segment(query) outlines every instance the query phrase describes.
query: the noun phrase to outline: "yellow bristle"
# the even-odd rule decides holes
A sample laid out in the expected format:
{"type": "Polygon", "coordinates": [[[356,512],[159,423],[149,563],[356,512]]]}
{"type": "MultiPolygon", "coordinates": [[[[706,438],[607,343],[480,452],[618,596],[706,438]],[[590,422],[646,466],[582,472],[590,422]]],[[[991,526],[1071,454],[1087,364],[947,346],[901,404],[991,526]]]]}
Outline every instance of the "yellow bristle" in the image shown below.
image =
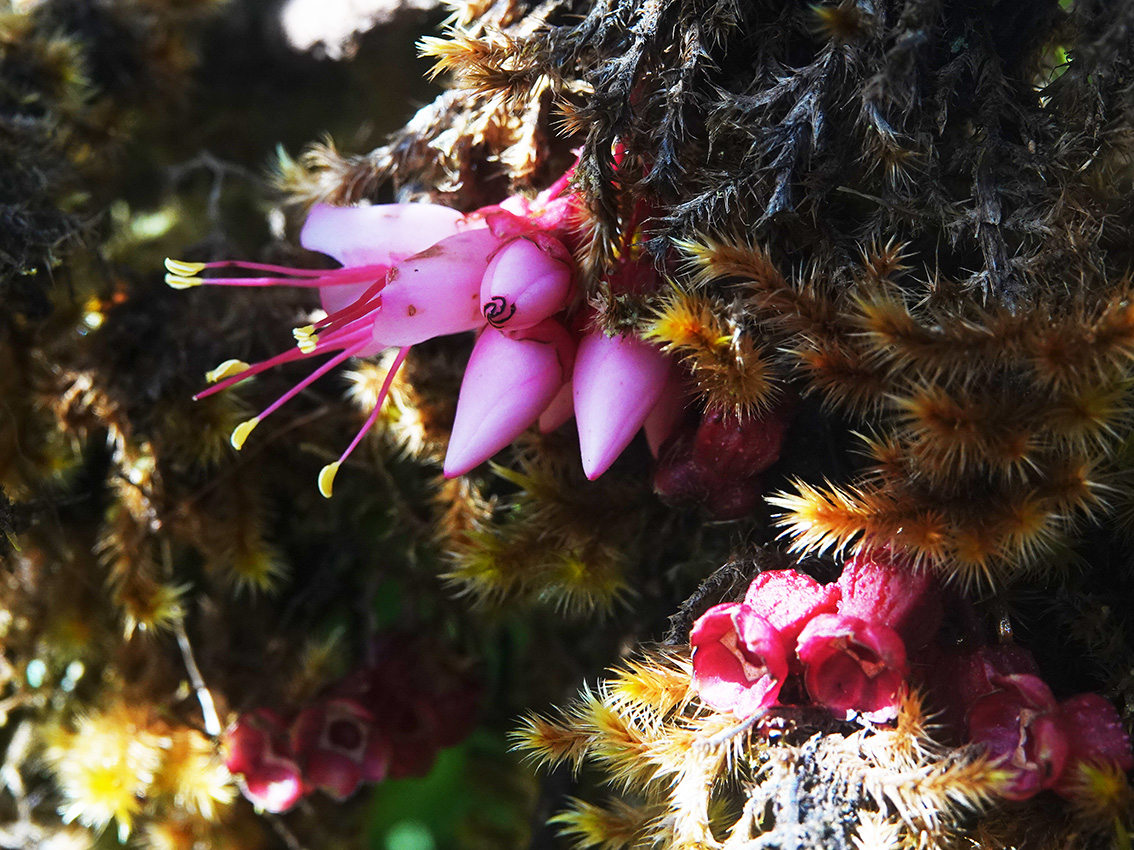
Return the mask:
{"type": "Polygon", "coordinates": [[[1087,822],[1097,825],[1128,821],[1134,811],[1134,793],[1126,778],[1126,774],[1118,765],[1104,761],[1092,762],[1080,761],[1069,768],[1070,800],[1078,816],[1087,822]]]}
{"type": "Polygon", "coordinates": [[[652,807],[636,806],[619,799],[612,800],[604,807],[593,805],[577,799],[570,799],[568,808],[552,817],[548,822],[560,826],[559,833],[569,846],[581,850],[592,848],[596,850],[618,850],[622,848],[635,846],[643,837],[647,827],[657,813],[652,807]]]}
{"type": "Polygon", "coordinates": [[[142,807],[155,773],[162,763],[168,738],[154,731],[154,725],[145,710],[118,703],[106,710],[78,717],[73,729],[57,729],[47,736],[46,760],[53,770],[63,799],[59,810],[65,822],[77,820],[83,825],[97,831],[116,821],[120,840],[125,842],[142,807]]]}
{"type": "Polygon", "coordinates": [[[718,352],[728,347],[731,337],[715,314],[710,299],[702,295],[675,289],[656,310],[656,315],[643,334],[645,339],[658,343],[667,351],[718,352]]]}
{"type": "Polygon", "coordinates": [[[188,590],[188,585],[173,585],[157,582],[137,574],[130,580],[120,583],[115,587],[114,600],[123,610],[125,635],[130,638],[136,631],[153,632],[167,630],[182,619],[184,613],[183,598],[188,590]]]}
{"type": "Polygon", "coordinates": [[[207,821],[215,821],[221,810],[235,799],[237,788],[219,756],[214,745],[200,733],[193,729],[183,728],[172,733],[160,767],[154,778],[154,791],[170,796],[179,807],[207,821]]]}
{"type": "Polygon", "coordinates": [[[618,670],[610,686],[610,698],[620,707],[631,713],[638,720],[645,722],[659,722],[690,698],[692,669],[688,658],[674,654],[670,654],[629,662],[625,668],[618,670]]]}
{"type": "Polygon", "coordinates": [[[859,38],[865,34],[865,17],[856,4],[841,3],[837,6],[812,6],[816,30],[821,36],[835,41],[848,42],[859,38]]]}
{"type": "Polygon", "coordinates": [[[572,725],[559,724],[533,713],[523,719],[521,727],[510,734],[513,749],[521,751],[528,758],[546,767],[550,768],[562,763],[567,763],[577,768],[587,753],[591,737],[587,732],[572,725]]]}

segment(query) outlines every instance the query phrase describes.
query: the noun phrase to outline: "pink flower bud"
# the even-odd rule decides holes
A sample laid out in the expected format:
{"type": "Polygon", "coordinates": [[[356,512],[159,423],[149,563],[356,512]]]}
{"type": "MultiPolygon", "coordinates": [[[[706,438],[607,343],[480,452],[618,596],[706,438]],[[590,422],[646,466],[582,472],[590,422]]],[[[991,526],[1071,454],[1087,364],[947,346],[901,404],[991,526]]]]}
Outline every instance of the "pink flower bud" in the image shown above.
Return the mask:
{"type": "Polygon", "coordinates": [[[584,335],[579,345],[573,378],[574,405],[579,435],[582,464],[587,478],[593,480],[606,471],[631,441],[661,397],[672,361],[657,348],[632,336],[609,337],[598,330],[584,335]]]}
{"type": "Polygon", "coordinates": [[[490,256],[502,243],[487,228],[454,234],[389,268],[386,287],[381,291],[381,306],[373,316],[372,339],[383,346],[401,346],[412,345],[434,337],[471,330],[485,324],[480,309],[480,287],[490,256]]]}
{"type": "Polygon", "coordinates": [[[454,424],[444,465],[446,478],[463,474],[502,449],[533,423],[552,400],[570,373],[575,343],[556,320],[548,319],[531,328],[507,333],[487,327],[473,349],[461,387],[454,424]]]}
{"type": "Polygon", "coordinates": [[[1035,675],[1010,675],[995,678],[994,683],[997,689],[976,701],[969,710],[968,721],[970,739],[985,746],[1001,767],[1010,773],[1008,781],[997,790],[1008,799],[1022,800],[1054,785],[1063,771],[1069,750],[1067,730],[1050,689],[1035,675]]]}
{"type": "Polygon", "coordinates": [[[839,613],[886,625],[898,632],[909,649],[921,647],[931,640],[941,625],[943,610],[938,584],[934,576],[926,571],[915,571],[911,565],[883,548],[857,554],[845,564],[843,572],[838,581],[842,596],[838,609],[839,613]]]}
{"type": "Polygon", "coordinates": [[[268,752],[254,769],[244,775],[241,788],[243,795],[259,808],[272,813],[280,813],[290,810],[307,792],[298,767],[294,761],[268,752]]]}
{"type": "Polygon", "coordinates": [[[480,290],[480,306],[484,317],[494,328],[514,330],[530,327],[564,308],[571,295],[573,266],[570,255],[559,241],[544,234],[534,232],[505,243],[493,256],[487,267],[480,290]]]}
{"type": "Polygon", "coordinates": [[[1097,694],[1085,693],[1068,698],[1060,703],[1059,709],[1069,746],[1066,764],[1053,787],[1056,792],[1065,797],[1074,796],[1081,778],[1079,769],[1085,764],[1113,764],[1125,772],[1134,768],[1134,757],[1129,736],[1114,705],[1097,694]]]}
{"type": "Polygon", "coordinates": [[[835,584],[822,585],[809,576],[792,569],[768,571],[761,573],[754,578],[749,587],[744,602],[778,629],[789,647],[793,647],[807,622],[817,615],[834,613],[840,596],[839,586],[835,584]]]}
{"type": "Polygon", "coordinates": [[[713,606],[695,622],[690,635],[690,642],[693,648],[693,673],[692,686],[704,703],[720,712],[731,712],[738,717],[745,718],[774,703],[788,673],[787,649],[778,631],[764,618],[742,602],[713,606]]]}
{"type": "Polygon", "coordinates": [[[819,614],[810,620],[799,635],[796,652],[804,668],[804,685],[814,702],[838,712],[861,712],[874,722],[896,718],[902,684],[909,673],[905,649],[899,634],[884,625],[841,614],[819,614]]]}
{"type": "MultiPolygon", "coordinates": [[[[304,248],[330,255],[344,266],[391,265],[428,248],[440,240],[457,233],[464,217],[456,210],[436,204],[394,204],[363,207],[334,207],[319,203],[311,209],[300,234],[300,243],[304,248]]],[[[365,282],[321,288],[320,294],[324,310],[330,314],[348,306],[371,285],[365,282]]]]}
{"type": "Polygon", "coordinates": [[[287,811],[307,792],[299,767],[290,755],[283,720],[269,709],[259,709],[249,714],[241,716],[233,726],[226,731],[222,746],[226,767],[234,774],[240,776],[242,793],[257,807],[275,813],[287,811]]]}
{"type": "Polygon", "coordinates": [[[384,740],[374,732],[372,715],[353,700],[342,698],[329,698],[321,701],[301,712],[290,727],[290,744],[307,783],[324,791],[336,799],[343,800],[350,796],[363,781],[377,782],[385,777],[389,760],[389,748],[384,740]]]}

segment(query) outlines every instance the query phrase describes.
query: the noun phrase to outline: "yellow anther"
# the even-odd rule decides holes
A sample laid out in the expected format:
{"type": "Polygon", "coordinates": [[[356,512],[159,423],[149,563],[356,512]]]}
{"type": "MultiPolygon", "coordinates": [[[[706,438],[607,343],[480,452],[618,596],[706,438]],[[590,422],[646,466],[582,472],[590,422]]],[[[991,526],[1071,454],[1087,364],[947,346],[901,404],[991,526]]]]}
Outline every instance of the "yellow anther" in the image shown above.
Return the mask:
{"type": "Polygon", "coordinates": [[[311,336],[315,333],[315,326],[310,324],[305,326],[294,328],[292,332],[294,337],[298,340],[307,338],[311,336]]]}
{"type": "Polygon", "coordinates": [[[165,264],[166,270],[176,276],[194,277],[199,274],[207,268],[206,264],[197,262],[190,262],[182,261],[170,258],[165,258],[165,264]]]}
{"type": "Polygon", "coordinates": [[[318,489],[322,496],[327,499],[331,498],[333,483],[340,466],[340,462],[336,461],[323,467],[318,476],[318,489]]]}
{"type": "Polygon", "coordinates": [[[189,277],[172,274],[165,275],[165,282],[171,287],[175,289],[186,289],[203,284],[203,279],[198,277],[189,277]]]}
{"type": "Polygon", "coordinates": [[[302,353],[309,354],[314,352],[318,345],[319,340],[317,335],[313,334],[313,335],[301,339],[297,339],[297,346],[302,353]]]}
{"type": "Polygon", "coordinates": [[[229,359],[220,364],[212,370],[206,373],[206,379],[208,383],[215,383],[224,379],[245,371],[250,368],[248,363],[237,359],[229,359]]]}
{"type": "Polygon", "coordinates": [[[240,450],[249,435],[260,422],[260,417],[255,417],[239,424],[233,431],[230,440],[231,444],[235,449],[240,450]]]}

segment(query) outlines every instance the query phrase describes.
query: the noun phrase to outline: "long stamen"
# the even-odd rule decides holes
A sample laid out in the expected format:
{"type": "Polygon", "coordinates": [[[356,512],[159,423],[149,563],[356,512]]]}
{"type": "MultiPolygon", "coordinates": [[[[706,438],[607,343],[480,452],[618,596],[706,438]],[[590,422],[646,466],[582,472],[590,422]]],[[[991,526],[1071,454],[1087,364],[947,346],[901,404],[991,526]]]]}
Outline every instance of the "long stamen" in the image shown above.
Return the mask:
{"type": "Polygon", "coordinates": [[[167,284],[176,289],[182,289],[203,285],[217,285],[258,287],[279,286],[312,287],[316,288],[363,282],[376,279],[384,283],[389,267],[385,265],[350,266],[329,270],[297,269],[273,265],[238,261],[223,261],[212,263],[191,263],[167,259],[166,267],[169,272],[165,278],[167,284]],[[259,271],[277,272],[285,277],[226,277],[204,278],[199,276],[202,270],[227,267],[259,271]]]}
{"type": "Polygon", "coordinates": [[[242,423],[235,428],[231,437],[232,446],[239,450],[253,429],[264,419],[296,395],[336,366],[363,349],[370,340],[360,338],[356,343],[348,347],[324,363],[286,392],[266,408],[257,416],[242,423]]]}
{"type": "Polygon", "coordinates": [[[333,324],[351,321],[371,312],[381,304],[381,291],[386,287],[386,280],[384,279],[377,281],[350,304],[314,323],[311,327],[310,333],[314,333],[333,324]]]}
{"type": "Polygon", "coordinates": [[[324,498],[331,498],[333,482],[338,470],[347,457],[351,454],[374,424],[379,416],[395,377],[410,350],[410,345],[399,350],[388,370],[372,411],[364,424],[353,440],[337,461],[327,465],[320,471],[318,478],[318,485],[319,491],[324,498]]]}

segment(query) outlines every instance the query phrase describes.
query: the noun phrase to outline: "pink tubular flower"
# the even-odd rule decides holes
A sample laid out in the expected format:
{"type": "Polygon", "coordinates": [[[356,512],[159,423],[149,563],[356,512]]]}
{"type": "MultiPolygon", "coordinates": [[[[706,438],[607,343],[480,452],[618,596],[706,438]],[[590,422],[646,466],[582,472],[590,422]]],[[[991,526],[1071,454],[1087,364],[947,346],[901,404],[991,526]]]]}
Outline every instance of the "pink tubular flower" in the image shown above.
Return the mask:
{"type": "Polygon", "coordinates": [[[774,703],[788,673],[788,651],[780,634],[767,620],[743,602],[713,606],[697,620],[691,632],[690,641],[693,648],[693,688],[707,705],[721,712],[731,712],[739,718],[746,718],[774,703]]]}
{"type": "Polygon", "coordinates": [[[787,645],[793,648],[806,623],[820,614],[834,613],[839,600],[839,586],[835,584],[822,585],[809,576],[793,569],[765,571],[756,576],[750,584],[744,602],[764,617],[779,630],[787,645]]]}
{"type": "Polygon", "coordinates": [[[565,383],[572,367],[575,345],[565,329],[553,319],[545,319],[533,327],[515,331],[501,331],[493,327],[484,329],[473,350],[461,387],[452,433],[444,463],[444,476],[451,477],[465,473],[507,445],[535,421],[565,383]]]}
{"type": "Polygon", "coordinates": [[[674,362],[658,348],[633,336],[607,336],[596,329],[584,335],[579,344],[572,383],[574,410],[577,423],[583,468],[587,478],[593,480],[606,471],[642,427],[661,398],[674,362]]]}
{"type": "Polygon", "coordinates": [[[809,621],[799,634],[796,650],[804,669],[804,684],[810,696],[816,703],[836,711],[862,713],[875,722],[896,718],[902,684],[909,673],[904,645],[899,635],[887,626],[842,614],[818,614],[809,621]]]}
{"type": "MultiPolygon", "coordinates": [[[[467,216],[440,205],[412,204],[341,208],[318,205],[312,209],[299,238],[304,247],[326,253],[344,264],[341,269],[311,270],[241,262],[186,263],[167,259],[167,283],[177,288],[208,284],[247,286],[293,285],[318,288],[326,317],[294,331],[297,348],[256,364],[228,360],[207,375],[213,386],[196,397],[211,395],[278,364],[323,355],[331,357],[257,416],[239,425],[232,434],[232,446],[239,450],[255,426],[310,384],[352,356],[369,356],[388,346],[401,347],[370,417],[342,455],[319,473],[320,492],[329,497],[338,468],[376,421],[390,385],[410,346],[434,337],[494,326],[514,330],[530,329],[565,307],[572,294],[571,254],[554,235],[564,231],[570,201],[546,194],[532,202],[522,202],[519,216],[501,204],[467,216]],[[202,271],[231,267],[268,276],[201,278],[202,271]]],[[[532,423],[550,399],[537,406],[526,400],[532,423]]],[[[462,454],[478,453],[466,443],[462,454]]],[[[567,182],[560,181],[553,190],[562,192],[567,182]]]]}
{"type": "Polygon", "coordinates": [[[515,238],[503,245],[493,256],[483,277],[480,293],[480,308],[484,317],[494,329],[517,330],[531,327],[562,310],[572,294],[572,262],[569,252],[558,240],[540,232],[515,238]]]}
{"type": "Polygon", "coordinates": [[[970,740],[983,745],[1009,775],[1006,783],[999,790],[1007,799],[1022,800],[1055,785],[1064,769],[1069,751],[1068,734],[1063,717],[1048,686],[1035,675],[996,676],[994,683],[996,690],[978,699],[969,710],[968,721],[970,740]]]}

